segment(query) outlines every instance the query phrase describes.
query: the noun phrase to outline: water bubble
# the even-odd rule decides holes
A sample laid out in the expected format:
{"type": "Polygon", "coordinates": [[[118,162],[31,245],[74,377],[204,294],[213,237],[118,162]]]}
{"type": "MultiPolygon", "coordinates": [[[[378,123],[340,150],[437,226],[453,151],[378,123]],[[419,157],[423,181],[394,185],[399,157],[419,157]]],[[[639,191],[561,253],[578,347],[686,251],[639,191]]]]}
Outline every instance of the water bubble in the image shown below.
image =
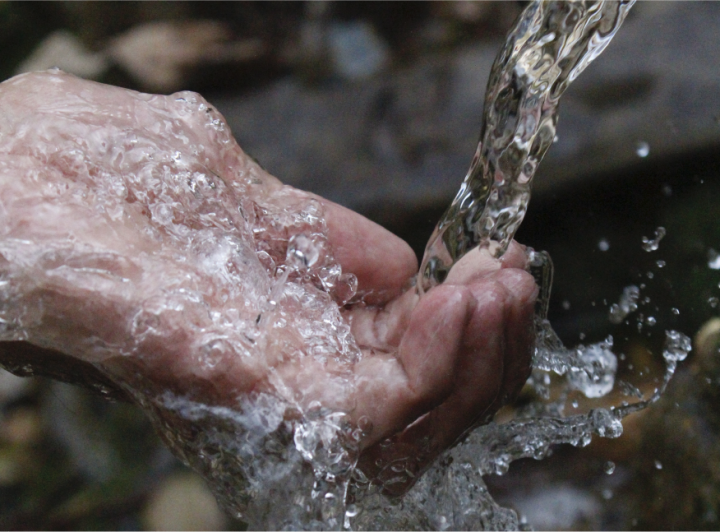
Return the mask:
{"type": "Polygon", "coordinates": [[[613,491],[609,489],[605,489],[603,490],[602,491],[602,495],[603,499],[608,500],[612,499],[613,495],[613,491]]]}
{"type": "Polygon", "coordinates": [[[648,279],[653,279],[654,277],[654,272],[650,271],[649,270],[646,275],[648,279]]]}
{"type": "Polygon", "coordinates": [[[657,470],[661,470],[663,469],[663,465],[662,464],[659,460],[655,460],[654,463],[654,465],[657,470]]]}
{"type": "Polygon", "coordinates": [[[597,245],[599,250],[604,252],[609,250],[610,246],[608,240],[604,238],[602,238],[598,243],[597,245]]]}
{"type": "Polygon", "coordinates": [[[313,266],[318,260],[320,253],[319,247],[315,241],[309,237],[303,234],[296,234],[289,240],[287,249],[286,262],[292,267],[299,270],[303,270],[313,266]]]}
{"type": "Polygon", "coordinates": [[[678,315],[680,314],[680,310],[677,308],[673,307],[672,306],[671,311],[674,315],[678,315]]]}
{"type": "Polygon", "coordinates": [[[656,318],[652,316],[648,316],[645,320],[645,324],[649,326],[654,326],[656,323],[656,318]]]}
{"type": "Polygon", "coordinates": [[[565,310],[569,310],[571,306],[569,301],[568,300],[564,300],[562,303],[562,308],[565,310]]]}
{"type": "Polygon", "coordinates": [[[686,358],[692,347],[692,343],[690,338],[682,333],[672,330],[666,331],[666,338],[663,352],[663,356],[667,362],[671,361],[675,362],[684,360],[686,358]]]}
{"type": "Polygon", "coordinates": [[[708,298],[707,302],[712,308],[716,308],[718,305],[718,304],[720,301],[718,298],[719,297],[712,297],[708,298]]]}
{"type": "Polygon", "coordinates": [[[644,158],[648,156],[650,151],[650,147],[648,143],[643,141],[637,143],[636,148],[636,153],[639,157],[644,158]]]}
{"type": "Polygon", "coordinates": [[[660,226],[655,230],[653,240],[646,237],[642,237],[642,249],[647,252],[655,251],[659,248],[659,243],[666,234],[666,231],[664,227],[660,226]]]}
{"type": "Polygon", "coordinates": [[[656,263],[656,265],[658,268],[662,268],[666,266],[666,262],[663,260],[657,260],[656,263]]]}
{"type": "Polygon", "coordinates": [[[611,461],[607,461],[604,465],[603,467],[603,471],[608,475],[612,475],[614,472],[616,467],[615,463],[611,461]]]}
{"type": "Polygon", "coordinates": [[[662,188],[662,192],[664,196],[668,197],[672,196],[672,187],[669,185],[665,184],[662,188]]]}

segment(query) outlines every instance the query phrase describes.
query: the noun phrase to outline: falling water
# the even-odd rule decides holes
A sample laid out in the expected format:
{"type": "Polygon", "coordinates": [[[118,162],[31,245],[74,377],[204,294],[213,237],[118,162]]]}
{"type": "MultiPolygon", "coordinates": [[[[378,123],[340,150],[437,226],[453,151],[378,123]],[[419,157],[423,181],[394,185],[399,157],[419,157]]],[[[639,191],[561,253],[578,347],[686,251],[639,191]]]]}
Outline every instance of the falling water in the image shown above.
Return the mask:
{"type": "Polygon", "coordinates": [[[523,219],[529,202],[532,180],[540,162],[555,138],[559,99],[570,84],[605,48],[617,32],[635,1],[534,2],[526,8],[509,34],[492,67],[486,92],[480,140],[468,172],[454,200],[439,222],[426,248],[420,271],[418,286],[424,291],[443,281],[449,270],[462,256],[476,246],[488,247],[496,257],[504,253],[523,219]]]}

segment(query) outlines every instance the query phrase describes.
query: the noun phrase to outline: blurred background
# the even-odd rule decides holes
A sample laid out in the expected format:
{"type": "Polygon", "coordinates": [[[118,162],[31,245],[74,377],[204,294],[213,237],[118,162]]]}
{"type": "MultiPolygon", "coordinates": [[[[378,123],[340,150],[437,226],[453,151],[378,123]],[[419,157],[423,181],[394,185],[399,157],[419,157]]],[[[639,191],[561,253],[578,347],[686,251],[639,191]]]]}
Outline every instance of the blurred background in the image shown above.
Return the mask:
{"type": "MultiPolygon", "coordinates": [[[[695,347],[658,405],[625,421],[625,434],[617,440],[597,440],[585,449],[558,447],[549,460],[515,462],[505,476],[485,479],[500,503],[514,507],[536,529],[719,529],[720,501],[720,254],[720,3],[639,2],[608,49],[580,77],[563,96],[557,139],[535,177],[534,196],[517,240],[552,254],[556,272],[549,318],[567,346],[600,341],[611,334],[624,365],[620,376],[640,383],[641,391],[650,393],[662,371],[661,352],[666,329],[675,329],[695,338],[695,347]],[[609,308],[630,284],[640,287],[639,309],[618,326],[608,320],[609,308]],[[643,238],[652,239],[660,226],[667,231],[656,251],[643,250],[643,238]]],[[[243,149],[284,182],[314,192],[363,213],[406,239],[420,255],[432,228],[456,192],[476,147],[488,69],[524,2],[16,2],[0,1],[0,81],[22,72],[56,67],[86,78],[148,92],[199,91],[224,114],[243,149]]],[[[101,400],[76,387],[41,379],[20,379],[0,369],[0,529],[244,529],[244,525],[220,512],[204,484],[165,450],[138,409],[101,400]]]]}

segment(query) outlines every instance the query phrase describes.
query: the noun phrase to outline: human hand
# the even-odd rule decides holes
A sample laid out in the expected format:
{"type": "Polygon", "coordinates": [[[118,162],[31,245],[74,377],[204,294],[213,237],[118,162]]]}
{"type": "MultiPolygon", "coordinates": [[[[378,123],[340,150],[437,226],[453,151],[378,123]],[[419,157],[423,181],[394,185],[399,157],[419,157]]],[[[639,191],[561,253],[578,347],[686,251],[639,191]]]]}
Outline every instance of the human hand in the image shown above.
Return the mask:
{"type": "Polygon", "coordinates": [[[83,81],[55,71],[17,77],[0,85],[0,291],[0,340],[21,340],[92,363],[122,385],[145,395],[166,390],[204,404],[232,407],[243,397],[265,392],[286,401],[290,418],[318,406],[347,414],[352,424],[363,426],[360,467],[369,478],[384,482],[388,493],[401,494],[433,459],[474,425],[484,421],[518,391],[528,376],[533,340],[533,307],[537,291],[520,246],[514,243],[500,261],[478,251],[468,254],[450,273],[446,282],[419,298],[410,281],[417,271],[416,259],[406,243],[356,213],[318,197],[282,185],[253,162],[238,147],[221,117],[198,95],[151,96],[83,81]]]}

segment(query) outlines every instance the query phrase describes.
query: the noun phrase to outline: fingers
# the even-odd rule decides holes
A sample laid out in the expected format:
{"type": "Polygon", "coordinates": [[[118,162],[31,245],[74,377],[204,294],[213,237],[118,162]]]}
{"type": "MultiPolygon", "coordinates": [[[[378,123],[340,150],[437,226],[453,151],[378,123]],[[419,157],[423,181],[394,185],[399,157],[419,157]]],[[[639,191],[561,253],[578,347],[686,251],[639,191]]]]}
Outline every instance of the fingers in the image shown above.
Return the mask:
{"type": "MultiPolygon", "coordinates": [[[[488,418],[527,378],[533,341],[532,310],[537,291],[532,277],[524,271],[513,269],[501,269],[470,285],[467,289],[472,296],[467,308],[468,315],[461,333],[461,340],[456,358],[447,357],[445,361],[454,360],[454,374],[448,378],[447,369],[434,379],[436,391],[448,385],[452,391],[444,402],[417,420],[402,432],[391,438],[391,443],[377,444],[366,450],[359,466],[371,478],[383,483],[387,495],[400,495],[409,489],[415,480],[440,452],[451,445],[476,423],[488,418]]],[[[406,367],[412,362],[419,362],[404,353],[400,353],[406,367]]],[[[428,364],[415,371],[439,371],[428,364]]],[[[400,348],[412,344],[412,340],[404,341],[400,348]]],[[[408,329],[407,337],[414,335],[415,331],[408,329]]]]}
{"type": "Polygon", "coordinates": [[[346,273],[353,273],[358,278],[358,293],[366,293],[365,301],[372,305],[385,303],[402,293],[411,277],[417,272],[418,267],[416,257],[408,244],[387,230],[364,217],[346,208],[324,199],[317,198],[323,203],[330,241],[336,258],[346,273]]]}
{"type": "Polygon", "coordinates": [[[539,289],[531,275],[527,272],[516,269],[504,269],[498,279],[513,296],[513,303],[506,308],[506,348],[504,362],[503,384],[498,398],[499,404],[493,405],[497,409],[513,400],[525,383],[530,373],[530,366],[535,345],[534,311],[535,301],[539,293],[539,289]]]}
{"type": "Polygon", "coordinates": [[[525,269],[527,262],[525,247],[512,240],[504,255],[499,259],[494,258],[487,248],[476,247],[461,258],[451,269],[444,284],[469,285],[498,270],[510,268],[525,269]]]}
{"type": "Polygon", "coordinates": [[[452,393],[457,361],[467,320],[470,314],[468,308],[473,299],[465,287],[442,287],[435,289],[419,302],[413,313],[397,357],[385,354],[366,357],[356,366],[357,405],[355,415],[357,419],[366,416],[373,421],[374,428],[366,445],[379,440],[402,429],[421,415],[444,401],[452,393]]]}
{"type": "Polygon", "coordinates": [[[513,240],[510,243],[507,250],[499,260],[501,262],[502,268],[515,268],[523,270],[527,268],[527,263],[528,261],[526,253],[526,247],[513,240]]]}

